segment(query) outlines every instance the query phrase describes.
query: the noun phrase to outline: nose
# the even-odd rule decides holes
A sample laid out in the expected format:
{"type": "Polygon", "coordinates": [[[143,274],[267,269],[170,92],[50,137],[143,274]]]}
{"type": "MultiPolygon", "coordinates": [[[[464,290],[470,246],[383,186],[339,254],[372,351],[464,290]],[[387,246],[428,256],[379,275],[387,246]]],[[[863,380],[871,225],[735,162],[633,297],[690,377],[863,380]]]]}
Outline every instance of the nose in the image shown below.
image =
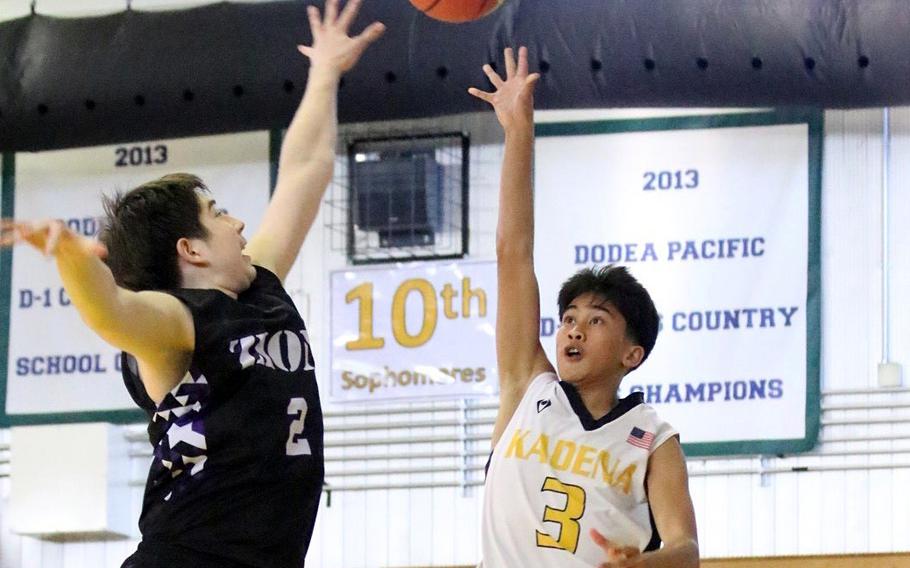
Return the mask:
{"type": "Polygon", "coordinates": [[[245,227],[245,223],[239,219],[232,217],[233,224],[234,224],[237,229],[237,233],[241,233],[245,227]]]}
{"type": "Polygon", "coordinates": [[[584,339],[584,334],[578,326],[576,326],[569,330],[568,335],[569,339],[574,340],[580,341],[584,339]]]}

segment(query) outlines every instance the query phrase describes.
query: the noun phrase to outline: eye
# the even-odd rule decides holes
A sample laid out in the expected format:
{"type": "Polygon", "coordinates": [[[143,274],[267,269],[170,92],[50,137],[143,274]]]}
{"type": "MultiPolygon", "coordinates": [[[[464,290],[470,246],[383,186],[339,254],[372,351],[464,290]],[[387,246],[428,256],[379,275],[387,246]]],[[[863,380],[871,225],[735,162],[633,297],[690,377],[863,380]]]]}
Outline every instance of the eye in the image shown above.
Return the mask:
{"type": "Polygon", "coordinates": [[[218,217],[229,214],[227,210],[222,208],[220,208],[215,210],[215,216],[218,217]]]}
{"type": "Polygon", "coordinates": [[[591,324],[597,325],[602,323],[603,321],[601,317],[600,316],[596,316],[591,319],[591,324]]]}
{"type": "Polygon", "coordinates": [[[575,320],[570,316],[564,316],[562,320],[562,322],[564,325],[568,325],[572,323],[575,320]]]}

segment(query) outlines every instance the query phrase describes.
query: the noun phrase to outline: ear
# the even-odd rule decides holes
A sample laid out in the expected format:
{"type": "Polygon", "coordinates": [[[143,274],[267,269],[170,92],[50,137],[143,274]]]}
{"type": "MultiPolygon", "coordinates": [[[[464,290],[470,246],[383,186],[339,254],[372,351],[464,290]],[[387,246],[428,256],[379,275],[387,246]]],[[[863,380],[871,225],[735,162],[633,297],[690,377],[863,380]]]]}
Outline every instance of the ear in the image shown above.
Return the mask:
{"type": "Polygon", "coordinates": [[[179,259],[193,265],[199,265],[204,261],[199,249],[199,239],[192,239],[184,237],[179,239],[176,244],[176,251],[179,259]]]}
{"type": "Polygon", "coordinates": [[[644,348],[638,345],[631,345],[626,351],[623,357],[622,363],[625,368],[629,370],[633,369],[641,363],[644,357],[644,348]]]}

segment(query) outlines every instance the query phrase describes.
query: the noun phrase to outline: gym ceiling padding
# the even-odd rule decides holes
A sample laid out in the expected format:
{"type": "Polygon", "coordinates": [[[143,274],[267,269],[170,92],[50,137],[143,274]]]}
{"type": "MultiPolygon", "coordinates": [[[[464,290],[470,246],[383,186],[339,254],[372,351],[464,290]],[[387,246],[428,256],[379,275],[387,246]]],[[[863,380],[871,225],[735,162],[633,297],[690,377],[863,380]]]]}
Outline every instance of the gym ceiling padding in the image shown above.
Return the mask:
{"type": "MultiPolygon", "coordinates": [[[[866,107],[910,104],[910,2],[903,0],[511,0],[481,21],[456,25],[433,21],[412,8],[408,0],[365,0],[355,31],[374,19],[386,23],[389,30],[345,79],[338,101],[341,122],[356,122],[426,117],[487,110],[484,104],[465,93],[468,86],[487,86],[480,67],[485,62],[501,62],[503,46],[529,45],[532,67],[545,74],[536,94],[536,108],[777,106],[866,107]]],[[[34,15],[0,24],[0,151],[35,150],[284,127],[298,104],[306,78],[307,61],[294,47],[310,41],[304,1],[248,4],[221,3],[193,9],[165,12],[125,11],[111,16],[71,19],[34,15]]]]}

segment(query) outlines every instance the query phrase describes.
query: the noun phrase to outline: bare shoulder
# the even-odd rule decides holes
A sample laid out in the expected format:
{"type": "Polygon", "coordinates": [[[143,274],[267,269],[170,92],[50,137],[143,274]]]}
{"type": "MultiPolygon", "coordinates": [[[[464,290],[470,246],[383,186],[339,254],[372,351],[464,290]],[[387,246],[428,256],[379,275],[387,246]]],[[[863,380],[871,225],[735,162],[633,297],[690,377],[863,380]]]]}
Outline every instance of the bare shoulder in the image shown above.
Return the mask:
{"type": "Polygon", "coordinates": [[[181,380],[189,367],[195,347],[195,331],[192,313],[186,305],[173,295],[157,291],[133,291],[117,287],[115,292],[114,309],[91,321],[90,326],[100,337],[113,346],[132,355],[138,363],[139,376],[150,398],[157,403],[181,380]]]}
{"type": "Polygon", "coordinates": [[[500,404],[492,435],[492,446],[495,447],[533,382],[542,375],[552,373],[554,380],[558,380],[553,367],[541,348],[540,355],[535,362],[530,373],[509,381],[500,381],[500,404]]]}
{"type": "Polygon", "coordinates": [[[118,296],[120,307],[118,320],[107,323],[103,322],[96,331],[112,345],[133,354],[141,360],[150,361],[174,356],[193,351],[195,344],[195,332],[192,314],[187,306],[173,295],[157,291],[141,291],[137,292],[119,289],[118,296]]]}
{"type": "Polygon", "coordinates": [[[685,470],[685,458],[679,438],[679,434],[674,434],[658,447],[654,451],[649,457],[648,466],[649,475],[654,468],[677,468],[681,467],[685,470]]]}

